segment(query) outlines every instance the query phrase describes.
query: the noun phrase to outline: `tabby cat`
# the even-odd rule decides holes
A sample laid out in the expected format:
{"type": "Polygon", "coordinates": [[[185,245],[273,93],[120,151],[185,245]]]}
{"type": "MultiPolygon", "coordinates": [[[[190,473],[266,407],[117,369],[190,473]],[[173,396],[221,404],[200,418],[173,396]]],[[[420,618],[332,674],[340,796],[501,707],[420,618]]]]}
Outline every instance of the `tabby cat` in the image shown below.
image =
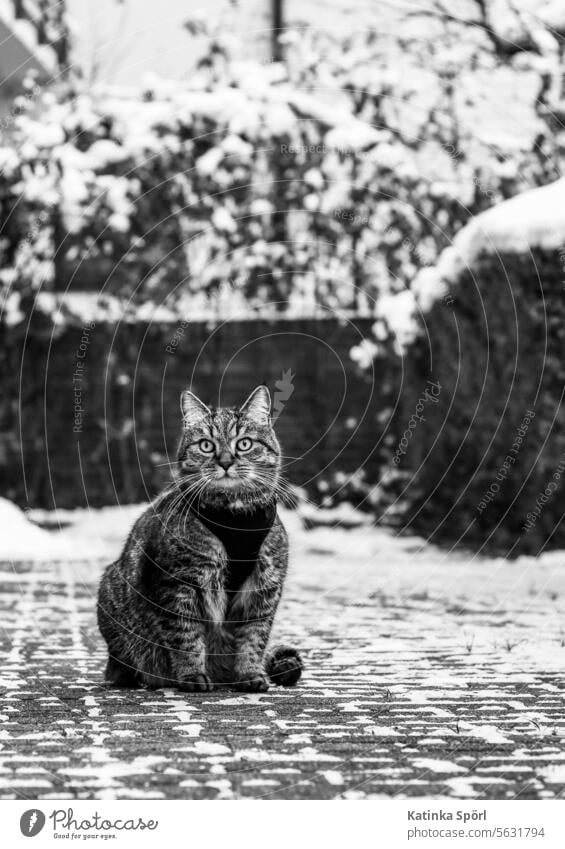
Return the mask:
{"type": "Polygon", "coordinates": [[[177,458],[181,471],[176,481],[162,492],[134,525],[120,558],[105,569],[98,595],[98,624],[110,650],[105,679],[113,686],[177,687],[186,691],[208,692],[221,683],[251,691],[266,691],[270,681],[289,687],[297,682],[302,672],[302,660],[295,650],[282,645],[267,653],[266,647],[281,594],[288,564],[287,534],[277,513],[277,496],[282,492],[280,447],[271,423],[271,402],[267,387],[259,386],[239,409],[225,408],[211,409],[188,390],[181,394],[183,428],[177,458]]]}

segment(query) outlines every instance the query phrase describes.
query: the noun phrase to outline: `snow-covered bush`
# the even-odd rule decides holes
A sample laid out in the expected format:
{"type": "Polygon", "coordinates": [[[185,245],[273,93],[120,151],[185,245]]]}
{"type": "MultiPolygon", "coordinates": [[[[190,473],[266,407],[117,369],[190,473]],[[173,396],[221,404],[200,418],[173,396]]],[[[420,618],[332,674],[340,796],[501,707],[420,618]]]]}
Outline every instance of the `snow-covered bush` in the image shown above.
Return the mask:
{"type": "MultiPolygon", "coordinates": [[[[120,309],[137,314],[163,306],[192,317],[228,284],[233,297],[227,308],[252,314],[255,307],[271,304],[271,310],[313,314],[318,307],[371,313],[380,297],[406,289],[418,269],[433,262],[458,228],[474,213],[516,189],[524,178],[522,170],[502,175],[479,173],[475,164],[446,150],[446,139],[431,119],[427,135],[410,141],[394,123],[394,113],[411,113],[413,95],[381,69],[362,82],[348,51],[328,55],[318,68],[318,81],[332,82],[323,91],[316,84],[314,65],[303,58],[305,37],[288,34],[289,63],[264,65],[238,59],[228,39],[210,38],[209,51],[189,80],[177,82],[150,79],[137,90],[47,93],[17,120],[11,145],[0,150],[1,273],[7,321],[15,323],[28,313],[38,292],[86,291],[121,298],[120,309]],[[398,83],[396,109],[391,115],[381,105],[398,83]]],[[[35,307],[61,316],[58,299],[38,298],[35,307]]],[[[369,47],[353,45],[362,59],[369,47]]]]}
{"type": "Polygon", "coordinates": [[[419,398],[430,379],[439,385],[437,403],[427,403],[415,430],[408,437],[394,476],[388,480],[389,500],[395,520],[435,540],[513,557],[564,546],[563,501],[565,474],[565,412],[563,407],[565,319],[564,281],[565,209],[565,179],[520,195],[477,217],[461,232],[435,268],[422,271],[428,291],[420,306],[420,333],[403,351],[404,383],[399,407],[398,432],[405,430],[419,398]],[[435,285],[436,298],[429,296],[435,285]]]}

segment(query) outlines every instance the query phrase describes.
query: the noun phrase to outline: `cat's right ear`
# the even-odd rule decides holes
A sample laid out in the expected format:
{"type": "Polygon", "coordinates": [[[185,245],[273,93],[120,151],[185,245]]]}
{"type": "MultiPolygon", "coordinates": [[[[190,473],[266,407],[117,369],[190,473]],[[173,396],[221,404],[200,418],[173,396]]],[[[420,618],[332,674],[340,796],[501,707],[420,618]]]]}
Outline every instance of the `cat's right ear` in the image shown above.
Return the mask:
{"type": "Polygon", "coordinates": [[[204,419],[211,415],[210,409],[191,392],[186,390],[181,393],[180,403],[183,421],[183,425],[185,429],[195,426],[204,419]]]}

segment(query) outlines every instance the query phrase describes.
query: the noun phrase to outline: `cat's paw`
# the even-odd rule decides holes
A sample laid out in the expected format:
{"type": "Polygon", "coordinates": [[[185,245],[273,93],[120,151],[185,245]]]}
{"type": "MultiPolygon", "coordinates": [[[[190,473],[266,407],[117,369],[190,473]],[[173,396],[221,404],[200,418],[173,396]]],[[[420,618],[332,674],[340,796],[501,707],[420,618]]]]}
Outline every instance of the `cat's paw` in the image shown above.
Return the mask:
{"type": "Polygon", "coordinates": [[[203,673],[199,673],[184,677],[177,685],[179,690],[186,692],[209,692],[213,690],[213,682],[207,674],[203,673]]]}
{"type": "Polygon", "coordinates": [[[251,672],[249,673],[243,673],[238,681],[235,682],[235,686],[240,690],[250,692],[266,692],[269,688],[269,682],[266,676],[262,672],[256,673],[251,672]]]}

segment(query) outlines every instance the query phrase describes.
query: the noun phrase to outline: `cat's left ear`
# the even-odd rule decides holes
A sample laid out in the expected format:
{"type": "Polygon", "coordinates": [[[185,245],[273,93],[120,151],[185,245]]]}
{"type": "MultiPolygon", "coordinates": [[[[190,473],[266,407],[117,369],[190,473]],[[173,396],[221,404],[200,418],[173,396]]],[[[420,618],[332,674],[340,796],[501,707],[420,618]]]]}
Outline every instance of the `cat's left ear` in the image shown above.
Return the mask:
{"type": "Polygon", "coordinates": [[[195,426],[211,415],[210,409],[196,396],[187,389],[181,395],[181,409],[183,420],[183,427],[187,428],[195,426]]]}
{"type": "Polygon", "coordinates": [[[271,406],[271,401],[270,394],[266,386],[262,385],[255,389],[240,408],[240,412],[243,413],[251,419],[267,426],[270,422],[271,406]]]}

